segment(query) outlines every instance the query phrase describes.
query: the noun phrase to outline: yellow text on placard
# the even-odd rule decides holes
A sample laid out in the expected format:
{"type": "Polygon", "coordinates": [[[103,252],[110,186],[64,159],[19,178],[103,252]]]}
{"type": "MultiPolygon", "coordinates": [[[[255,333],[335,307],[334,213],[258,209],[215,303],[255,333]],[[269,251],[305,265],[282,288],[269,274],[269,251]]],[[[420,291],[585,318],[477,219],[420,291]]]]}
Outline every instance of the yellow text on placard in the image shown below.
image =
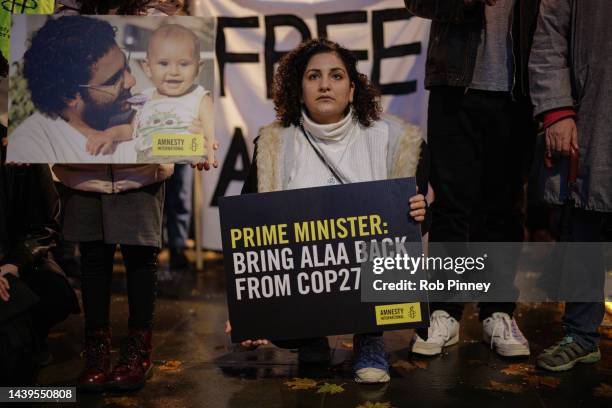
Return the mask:
{"type": "Polygon", "coordinates": [[[180,134],[158,133],[153,135],[152,156],[204,156],[205,152],[202,135],[194,134],[180,134]]]}
{"type": "Polygon", "coordinates": [[[417,322],[422,321],[421,314],[420,303],[404,303],[400,304],[394,304],[375,306],[376,319],[376,323],[378,326],[382,325],[393,324],[417,322]]]}

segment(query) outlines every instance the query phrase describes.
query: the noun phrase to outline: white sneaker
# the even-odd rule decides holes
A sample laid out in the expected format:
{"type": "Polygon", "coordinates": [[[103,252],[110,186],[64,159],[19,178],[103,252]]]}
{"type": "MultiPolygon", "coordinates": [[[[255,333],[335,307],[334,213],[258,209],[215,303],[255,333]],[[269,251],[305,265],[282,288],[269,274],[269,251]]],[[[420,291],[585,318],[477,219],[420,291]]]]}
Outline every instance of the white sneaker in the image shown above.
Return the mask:
{"type": "Polygon", "coordinates": [[[460,326],[458,322],[445,311],[441,310],[435,310],[430,317],[430,325],[428,329],[428,337],[427,341],[423,340],[419,335],[415,333],[413,340],[412,352],[419,355],[431,356],[441,354],[443,347],[454,345],[459,341],[459,330],[460,326]]]}
{"type": "Polygon", "coordinates": [[[529,343],[520,330],[515,320],[505,313],[497,312],[483,321],[483,338],[485,342],[490,343],[491,348],[494,348],[498,354],[505,357],[526,356],[530,356],[529,343]]]}

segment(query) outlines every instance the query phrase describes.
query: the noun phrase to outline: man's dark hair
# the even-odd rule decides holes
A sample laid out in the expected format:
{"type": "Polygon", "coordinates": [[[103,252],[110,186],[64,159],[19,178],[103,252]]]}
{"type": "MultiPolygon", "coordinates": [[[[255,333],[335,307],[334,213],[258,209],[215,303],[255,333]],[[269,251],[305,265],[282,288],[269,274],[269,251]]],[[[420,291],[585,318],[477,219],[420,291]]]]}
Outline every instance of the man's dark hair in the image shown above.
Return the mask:
{"type": "Polygon", "coordinates": [[[123,15],[131,15],[146,14],[147,8],[154,8],[170,15],[172,15],[184,8],[185,0],[80,0],[80,13],[85,14],[109,14],[110,10],[115,9],[116,14],[123,15]]]}
{"type": "Polygon", "coordinates": [[[272,91],[277,120],[285,127],[292,125],[299,125],[301,117],[301,108],[302,78],[309,61],[313,56],[323,53],[334,53],[344,62],[350,80],[355,86],[353,102],[354,114],[360,123],[367,128],[372,122],[378,120],[382,110],[380,104],[380,94],[376,87],[370,82],[366,75],[357,72],[357,59],[351,51],[334,42],[324,39],[312,39],[304,42],[288,53],[280,61],[274,79],[272,91]]]}
{"type": "Polygon", "coordinates": [[[108,22],[87,17],[77,16],[65,16],[57,19],[50,19],[33,35],[30,46],[24,56],[24,76],[27,81],[33,104],[41,112],[53,118],[57,117],[67,105],[67,101],[74,98],[82,89],[78,85],[89,83],[92,74],[91,69],[92,65],[108,52],[115,43],[115,30],[108,22]]]}

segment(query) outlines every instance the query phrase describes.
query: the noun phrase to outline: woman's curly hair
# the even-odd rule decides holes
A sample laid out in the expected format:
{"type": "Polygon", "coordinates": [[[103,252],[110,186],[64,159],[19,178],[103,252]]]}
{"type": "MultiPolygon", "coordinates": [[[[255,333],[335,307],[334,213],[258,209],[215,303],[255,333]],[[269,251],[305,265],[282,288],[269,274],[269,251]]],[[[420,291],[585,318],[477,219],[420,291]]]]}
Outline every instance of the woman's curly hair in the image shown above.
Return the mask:
{"type": "Polygon", "coordinates": [[[284,56],[280,61],[274,77],[272,93],[277,118],[285,128],[291,125],[299,126],[301,118],[302,79],[309,61],[314,55],[324,53],[334,53],[342,60],[347,70],[349,78],[355,87],[353,101],[353,112],[360,124],[366,127],[370,126],[372,122],[378,120],[382,111],[380,104],[380,92],[369,80],[366,75],[357,72],[357,60],[352,52],[336,43],[325,39],[312,39],[304,42],[284,56]]]}

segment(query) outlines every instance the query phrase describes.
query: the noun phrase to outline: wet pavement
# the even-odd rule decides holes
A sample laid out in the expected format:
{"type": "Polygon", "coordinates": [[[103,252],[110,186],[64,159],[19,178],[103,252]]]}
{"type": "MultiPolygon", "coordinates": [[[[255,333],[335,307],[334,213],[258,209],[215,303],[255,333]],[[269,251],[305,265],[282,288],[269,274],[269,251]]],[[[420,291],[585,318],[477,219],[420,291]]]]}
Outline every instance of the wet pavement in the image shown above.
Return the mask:
{"type": "MultiPolygon", "coordinates": [[[[579,365],[566,373],[551,373],[534,368],[534,356],[561,337],[560,320],[562,307],[553,303],[520,305],[515,315],[531,346],[532,358],[511,360],[500,358],[481,341],[482,332],[475,305],[467,305],[461,324],[461,339],[458,345],[448,348],[440,357],[416,358],[409,354],[410,330],[386,332],[384,336],[391,363],[391,383],[383,385],[360,385],[353,382],[351,370],[352,336],[335,336],[329,339],[334,350],[331,367],[305,369],[297,365],[297,353],[268,346],[252,351],[233,352],[223,328],[227,317],[223,272],[221,262],[207,261],[205,272],[186,271],[173,281],[160,281],[153,342],[154,375],[141,391],[130,393],[77,394],[78,403],[65,406],[110,407],[267,407],[401,408],[408,407],[476,406],[517,407],[612,406],[612,341],[602,341],[603,360],[593,365],[579,365]]],[[[48,344],[54,361],[40,372],[40,385],[73,385],[82,363],[80,359],[82,316],[71,317],[52,331],[48,344]]],[[[117,359],[120,340],[127,331],[127,299],[125,295],[124,276],[119,266],[114,275],[114,295],[112,303],[113,359],[117,359]]]]}

